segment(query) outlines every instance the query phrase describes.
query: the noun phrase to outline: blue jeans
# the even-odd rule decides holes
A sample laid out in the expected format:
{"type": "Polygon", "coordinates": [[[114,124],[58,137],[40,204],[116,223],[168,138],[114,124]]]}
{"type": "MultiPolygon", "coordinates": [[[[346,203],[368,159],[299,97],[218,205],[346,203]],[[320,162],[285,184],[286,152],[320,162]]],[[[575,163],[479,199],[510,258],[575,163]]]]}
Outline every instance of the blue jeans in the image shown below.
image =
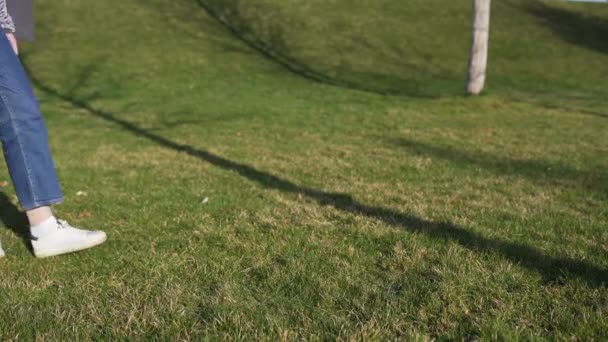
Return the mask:
{"type": "Polygon", "coordinates": [[[29,80],[18,58],[15,54],[6,36],[0,30],[0,138],[6,163],[18,198],[21,206],[26,210],[58,203],[63,200],[48,142],[47,131],[29,80]]]}

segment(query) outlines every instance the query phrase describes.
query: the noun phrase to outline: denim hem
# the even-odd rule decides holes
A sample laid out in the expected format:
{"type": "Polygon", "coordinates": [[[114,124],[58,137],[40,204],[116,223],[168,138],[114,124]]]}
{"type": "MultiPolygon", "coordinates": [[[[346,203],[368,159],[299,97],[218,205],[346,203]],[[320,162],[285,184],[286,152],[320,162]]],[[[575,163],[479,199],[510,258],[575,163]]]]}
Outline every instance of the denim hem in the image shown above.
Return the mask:
{"type": "Polygon", "coordinates": [[[26,205],[22,205],[23,209],[26,210],[31,210],[39,207],[48,206],[61,203],[64,201],[63,197],[59,197],[57,198],[48,199],[42,200],[37,200],[33,202],[26,205]]]}

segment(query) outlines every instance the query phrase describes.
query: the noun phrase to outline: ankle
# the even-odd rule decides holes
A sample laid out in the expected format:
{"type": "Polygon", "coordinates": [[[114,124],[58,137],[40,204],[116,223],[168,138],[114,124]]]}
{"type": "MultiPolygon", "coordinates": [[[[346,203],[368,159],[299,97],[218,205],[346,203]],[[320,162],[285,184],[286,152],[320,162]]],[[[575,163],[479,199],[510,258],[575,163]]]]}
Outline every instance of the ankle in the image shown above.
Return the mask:
{"type": "Polygon", "coordinates": [[[53,216],[52,209],[48,206],[42,206],[44,207],[40,207],[29,210],[26,213],[30,226],[35,226],[40,224],[46,221],[53,216]]]}
{"type": "Polygon", "coordinates": [[[35,238],[42,238],[54,232],[58,229],[58,224],[57,220],[54,216],[50,216],[45,220],[35,225],[30,226],[30,231],[31,235],[35,238]]]}

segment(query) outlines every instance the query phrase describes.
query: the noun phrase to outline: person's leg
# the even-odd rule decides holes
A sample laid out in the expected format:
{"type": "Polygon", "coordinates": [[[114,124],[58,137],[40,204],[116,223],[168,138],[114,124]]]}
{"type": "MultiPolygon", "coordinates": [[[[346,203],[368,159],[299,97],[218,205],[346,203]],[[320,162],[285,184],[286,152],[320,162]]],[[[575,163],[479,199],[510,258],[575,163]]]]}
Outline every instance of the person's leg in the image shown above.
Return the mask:
{"type": "Polygon", "coordinates": [[[21,205],[26,211],[58,203],[63,200],[54,165],[48,145],[47,131],[28,79],[18,59],[5,36],[0,33],[0,137],[5,158],[14,187],[21,205]]]}
{"type": "Polygon", "coordinates": [[[34,226],[39,224],[47,220],[48,219],[53,216],[52,209],[48,206],[44,206],[42,207],[36,208],[26,211],[27,216],[30,226],[34,226]]]}
{"type": "Polygon", "coordinates": [[[5,35],[0,34],[0,138],[7,166],[21,206],[25,209],[31,226],[32,244],[36,256],[51,256],[88,248],[105,241],[105,234],[101,232],[88,232],[71,227],[65,222],[56,220],[51,211],[50,206],[63,200],[54,165],[48,145],[47,131],[29,81],[18,58],[14,53],[5,35]]]}

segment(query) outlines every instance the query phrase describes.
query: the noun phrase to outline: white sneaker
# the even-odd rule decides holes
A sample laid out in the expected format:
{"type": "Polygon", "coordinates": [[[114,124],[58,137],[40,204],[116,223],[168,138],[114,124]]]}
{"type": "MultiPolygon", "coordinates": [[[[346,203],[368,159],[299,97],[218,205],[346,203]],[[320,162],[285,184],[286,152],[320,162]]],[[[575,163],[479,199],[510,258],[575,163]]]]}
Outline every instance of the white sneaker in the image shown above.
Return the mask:
{"type": "Polygon", "coordinates": [[[5,256],[5,252],[3,250],[1,244],[0,245],[0,258],[5,256]]]}
{"type": "Polygon", "coordinates": [[[33,250],[36,257],[41,258],[59,255],[78,251],[94,247],[106,241],[107,237],[105,233],[101,231],[92,231],[84,230],[72,227],[65,221],[61,220],[57,220],[58,226],[57,230],[40,238],[32,238],[32,244],[33,250]]]}

